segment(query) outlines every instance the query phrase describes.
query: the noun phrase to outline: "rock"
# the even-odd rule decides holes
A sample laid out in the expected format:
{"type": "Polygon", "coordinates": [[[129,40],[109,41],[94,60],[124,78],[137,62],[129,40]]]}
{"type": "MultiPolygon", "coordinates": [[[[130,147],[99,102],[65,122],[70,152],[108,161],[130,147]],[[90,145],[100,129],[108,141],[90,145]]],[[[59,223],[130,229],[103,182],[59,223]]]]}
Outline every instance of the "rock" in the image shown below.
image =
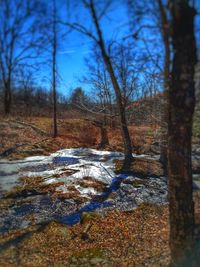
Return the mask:
{"type": "Polygon", "coordinates": [[[121,191],[122,190],[127,194],[131,194],[134,190],[133,186],[130,184],[124,184],[122,183],[120,187],[121,191]]]}
{"type": "Polygon", "coordinates": [[[146,179],[142,179],[134,177],[128,177],[127,179],[123,180],[123,181],[120,186],[120,188],[116,191],[117,195],[113,201],[115,207],[120,209],[121,210],[132,210],[140,204],[143,203],[166,203],[167,199],[167,180],[163,177],[158,178],[154,178],[150,177],[146,179]]]}
{"type": "Polygon", "coordinates": [[[115,207],[120,210],[123,211],[130,211],[134,210],[137,206],[137,205],[134,198],[130,199],[127,199],[123,201],[119,201],[117,202],[115,207]]]}
{"type": "Polygon", "coordinates": [[[147,179],[142,179],[135,177],[129,177],[122,182],[124,184],[131,185],[135,188],[139,188],[146,185],[147,183],[147,179]]]}
{"type": "Polygon", "coordinates": [[[196,158],[194,155],[192,162],[192,167],[193,173],[198,174],[199,173],[200,175],[200,158],[196,156],[196,158]]]}

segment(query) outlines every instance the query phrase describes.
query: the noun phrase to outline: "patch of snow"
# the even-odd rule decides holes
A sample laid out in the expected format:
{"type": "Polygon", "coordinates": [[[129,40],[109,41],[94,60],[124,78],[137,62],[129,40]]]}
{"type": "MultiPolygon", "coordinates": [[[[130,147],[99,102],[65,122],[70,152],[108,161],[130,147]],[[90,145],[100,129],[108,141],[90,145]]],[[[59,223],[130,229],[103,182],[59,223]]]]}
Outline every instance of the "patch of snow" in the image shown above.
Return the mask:
{"type": "Polygon", "coordinates": [[[57,187],[56,190],[56,191],[64,193],[70,192],[69,191],[66,186],[67,185],[61,185],[57,187]]]}
{"type": "Polygon", "coordinates": [[[47,185],[52,184],[57,182],[57,179],[53,178],[49,178],[51,179],[47,179],[44,181],[44,185],[45,184],[47,185]]]}
{"type": "Polygon", "coordinates": [[[84,188],[78,185],[75,186],[78,191],[79,191],[81,195],[89,197],[87,196],[89,195],[96,195],[97,193],[97,192],[94,188],[90,187],[84,188]]]}
{"type": "MultiPolygon", "coordinates": [[[[92,178],[103,182],[108,184],[111,183],[112,177],[106,172],[105,168],[104,168],[98,163],[94,164],[90,164],[87,162],[86,161],[85,165],[79,167],[79,171],[70,176],[72,179],[72,177],[75,179],[80,179],[86,177],[92,177],[92,178]]],[[[74,166],[74,168],[78,169],[78,166],[74,166]]]]}
{"type": "Polygon", "coordinates": [[[133,153],[132,154],[133,158],[143,158],[153,160],[159,160],[160,155],[159,157],[159,155],[153,155],[139,154],[140,155],[133,153]]]}
{"type": "Polygon", "coordinates": [[[49,160],[49,157],[47,156],[30,156],[32,157],[28,157],[23,160],[25,162],[31,162],[36,161],[34,162],[39,161],[39,162],[49,160]]]}
{"type": "Polygon", "coordinates": [[[51,177],[62,175],[67,170],[63,170],[63,166],[58,166],[60,167],[54,167],[53,169],[37,172],[39,171],[32,171],[22,172],[23,176],[34,177],[40,176],[46,178],[53,178],[51,177]]]}
{"type": "MultiPolygon", "coordinates": [[[[26,176],[33,177],[40,176],[45,178],[44,184],[50,184],[62,181],[65,184],[56,188],[56,191],[60,191],[64,193],[68,192],[67,186],[74,183],[81,195],[87,196],[93,194],[97,194],[97,191],[93,187],[83,188],[75,182],[78,181],[85,177],[90,177],[95,180],[100,181],[108,185],[111,185],[113,178],[117,177],[114,171],[114,166],[113,159],[123,159],[123,153],[108,151],[103,151],[87,148],[72,148],[70,149],[64,149],[51,154],[50,156],[36,156],[13,162],[5,161],[2,163],[0,160],[0,165],[2,172],[0,175],[0,186],[5,190],[9,190],[17,183],[19,176],[26,176]],[[66,173],[65,176],[66,166],[69,169],[77,171],[70,175],[66,173]],[[9,173],[9,179],[6,178],[9,173]],[[72,159],[76,159],[74,163],[72,159]]],[[[123,185],[123,188],[120,189],[121,195],[125,195],[127,193],[131,193],[138,194],[139,190],[130,185],[123,185]]],[[[142,158],[148,158],[155,159],[157,158],[146,155],[139,155],[133,154],[133,157],[142,158]]],[[[139,197],[147,199],[149,196],[148,192],[143,192],[143,196],[137,196],[139,197]]],[[[159,187],[165,186],[166,182],[167,181],[160,181],[159,187]]],[[[149,181],[149,185],[157,186],[157,184],[153,185],[154,181],[149,181]]],[[[133,179],[135,177],[129,176],[133,179]]],[[[145,185],[140,188],[146,187],[145,185]]]]}

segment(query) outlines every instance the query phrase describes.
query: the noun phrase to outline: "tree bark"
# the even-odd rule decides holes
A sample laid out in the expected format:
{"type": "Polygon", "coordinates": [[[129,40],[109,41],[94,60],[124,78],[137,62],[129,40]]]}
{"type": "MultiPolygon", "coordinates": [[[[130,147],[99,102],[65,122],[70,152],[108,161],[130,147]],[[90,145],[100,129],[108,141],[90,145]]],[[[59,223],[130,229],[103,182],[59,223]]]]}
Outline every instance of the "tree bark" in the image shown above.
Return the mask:
{"type": "Polygon", "coordinates": [[[188,1],[174,1],[171,6],[172,24],[173,61],[171,80],[171,85],[169,89],[169,106],[168,141],[168,163],[169,185],[169,199],[170,221],[170,238],[171,260],[171,266],[197,266],[195,261],[194,222],[194,208],[192,196],[192,179],[191,148],[192,126],[192,121],[195,103],[194,84],[194,69],[196,61],[196,46],[194,32],[194,22],[195,10],[189,6],[188,1]]]}
{"type": "Polygon", "coordinates": [[[162,38],[163,40],[165,53],[164,58],[164,85],[163,106],[163,112],[161,126],[161,145],[160,156],[160,160],[163,165],[165,173],[167,173],[167,145],[168,147],[167,140],[167,134],[168,114],[168,102],[167,104],[170,82],[170,37],[169,22],[168,20],[166,11],[164,6],[162,0],[157,0],[158,2],[159,10],[161,18],[161,26],[162,38]]]}
{"type": "Polygon", "coordinates": [[[105,121],[101,122],[103,121],[91,120],[87,119],[86,121],[87,121],[91,122],[94,126],[99,128],[100,129],[100,133],[101,139],[99,144],[98,147],[102,149],[106,147],[105,146],[109,145],[109,140],[108,135],[107,124],[106,126],[105,121]]]}

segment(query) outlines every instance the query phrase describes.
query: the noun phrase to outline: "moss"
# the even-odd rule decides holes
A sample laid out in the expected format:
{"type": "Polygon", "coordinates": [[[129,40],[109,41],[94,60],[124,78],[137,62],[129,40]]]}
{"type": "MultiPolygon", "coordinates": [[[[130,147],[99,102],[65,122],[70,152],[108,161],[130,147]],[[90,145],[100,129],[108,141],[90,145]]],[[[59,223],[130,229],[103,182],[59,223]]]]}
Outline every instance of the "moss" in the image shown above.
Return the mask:
{"type": "Polygon", "coordinates": [[[98,213],[94,212],[83,212],[81,215],[81,221],[80,219],[81,224],[84,224],[89,222],[94,221],[100,218],[100,215],[98,213]]]}
{"type": "Polygon", "coordinates": [[[107,250],[105,248],[95,247],[94,248],[90,248],[75,252],[69,260],[69,266],[112,266],[111,260],[109,260],[108,254],[109,254],[107,250]],[[105,265],[106,264],[108,265],[105,265]]]}
{"type": "Polygon", "coordinates": [[[90,248],[76,252],[73,256],[76,257],[80,258],[83,257],[102,257],[103,255],[103,249],[101,248],[96,247],[94,248],[90,248]]]}
{"type": "Polygon", "coordinates": [[[148,128],[147,133],[148,136],[153,136],[154,134],[154,130],[152,128],[148,128]]]}
{"type": "Polygon", "coordinates": [[[49,223],[46,227],[44,231],[46,235],[53,236],[55,239],[55,236],[59,237],[68,238],[68,240],[71,236],[71,232],[68,226],[65,225],[57,222],[53,222],[49,223]]]}
{"type": "Polygon", "coordinates": [[[195,124],[194,122],[193,129],[193,133],[196,134],[200,134],[200,124],[196,122],[195,124]]]}

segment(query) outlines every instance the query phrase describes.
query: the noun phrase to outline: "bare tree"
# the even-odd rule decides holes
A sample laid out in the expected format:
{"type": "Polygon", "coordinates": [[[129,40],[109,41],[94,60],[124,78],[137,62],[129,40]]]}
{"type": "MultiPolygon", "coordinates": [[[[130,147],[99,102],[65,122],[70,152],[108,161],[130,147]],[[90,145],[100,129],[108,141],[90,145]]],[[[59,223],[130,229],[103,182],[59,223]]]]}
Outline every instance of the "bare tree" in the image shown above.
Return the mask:
{"type": "MultiPolygon", "coordinates": [[[[34,88],[33,89],[34,81],[33,83],[34,79],[33,71],[30,69],[26,70],[28,69],[21,67],[17,72],[17,76],[20,77],[17,82],[20,92],[19,91],[20,99],[23,102],[19,106],[25,109],[25,113],[27,116],[31,116],[33,100],[33,96],[34,88]]],[[[15,98],[16,97],[12,97],[14,98],[13,102],[17,104],[18,104],[15,98]]]]}
{"type": "Polygon", "coordinates": [[[121,93],[125,109],[127,109],[127,106],[135,99],[137,91],[137,87],[138,73],[141,72],[140,64],[141,63],[137,61],[137,67],[135,66],[136,58],[134,58],[132,49],[133,48],[128,45],[121,44],[117,44],[112,50],[114,51],[113,54],[112,59],[116,75],[118,77],[118,81],[120,85],[121,93]]]}
{"type": "Polygon", "coordinates": [[[169,115],[168,138],[168,163],[169,185],[169,199],[170,221],[170,242],[172,266],[199,266],[199,263],[196,263],[194,258],[195,254],[194,243],[194,208],[192,194],[192,174],[191,151],[192,125],[195,102],[194,79],[195,64],[197,60],[196,55],[196,45],[194,29],[194,19],[196,12],[195,8],[190,5],[190,1],[170,1],[170,7],[172,19],[172,25],[173,63],[171,78],[171,85],[169,88],[169,115]]]}
{"type": "Polygon", "coordinates": [[[106,2],[105,7],[101,10],[104,10],[98,14],[93,0],[87,0],[89,1],[83,0],[84,5],[90,13],[92,21],[96,31],[96,34],[86,28],[82,25],[77,23],[69,24],[72,28],[86,35],[92,39],[100,49],[101,53],[103,59],[110,77],[114,90],[116,97],[117,106],[120,119],[120,124],[122,136],[124,144],[124,148],[125,158],[124,163],[122,169],[125,170],[129,170],[132,159],[132,146],[126,118],[125,108],[123,104],[123,100],[120,86],[115,73],[112,61],[106,47],[105,41],[103,37],[102,31],[100,25],[100,20],[109,6],[110,1],[106,2]]]}
{"type": "Polygon", "coordinates": [[[167,113],[168,115],[167,106],[167,99],[170,82],[170,67],[171,49],[170,32],[169,9],[166,1],[159,0],[137,1],[128,1],[129,10],[131,11],[131,25],[133,29],[133,34],[131,35],[135,40],[142,41],[144,45],[144,49],[148,59],[154,66],[160,74],[160,78],[163,82],[163,95],[161,99],[162,105],[162,119],[160,122],[161,127],[160,150],[160,159],[166,172],[167,170],[167,113]],[[152,48],[152,41],[156,47],[156,49],[152,48]],[[158,47],[163,49],[159,51],[158,47]]]}
{"type": "Polygon", "coordinates": [[[94,48],[93,52],[89,57],[92,58],[92,62],[86,61],[87,66],[88,70],[88,74],[83,76],[82,81],[83,82],[91,85],[91,95],[93,95],[92,102],[92,107],[86,107],[86,110],[89,111],[93,118],[92,119],[94,125],[100,128],[101,135],[101,139],[99,145],[100,148],[104,148],[105,146],[109,145],[108,132],[108,125],[113,126],[113,119],[117,116],[115,116],[113,107],[114,103],[112,93],[112,89],[111,82],[109,77],[104,63],[101,57],[96,49],[94,48]]]}
{"type": "Polygon", "coordinates": [[[32,60],[36,61],[37,57],[37,53],[36,44],[41,37],[38,31],[41,25],[38,19],[38,15],[43,9],[42,5],[37,1],[29,1],[21,0],[23,1],[11,0],[1,0],[1,5],[0,14],[2,22],[0,28],[0,67],[1,73],[0,73],[4,88],[4,110],[5,114],[9,114],[11,109],[12,95],[12,87],[13,77],[14,73],[19,66],[24,65],[31,66],[32,60]]]}

